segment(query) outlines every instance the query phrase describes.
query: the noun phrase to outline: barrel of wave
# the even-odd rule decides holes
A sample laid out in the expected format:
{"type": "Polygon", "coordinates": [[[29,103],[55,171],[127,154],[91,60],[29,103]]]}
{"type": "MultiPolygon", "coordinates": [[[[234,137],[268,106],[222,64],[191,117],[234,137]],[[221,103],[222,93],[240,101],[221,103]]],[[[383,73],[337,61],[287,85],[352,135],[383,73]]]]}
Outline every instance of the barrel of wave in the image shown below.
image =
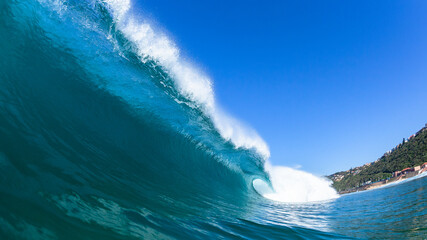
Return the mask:
{"type": "Polygon", "coordinates": [[[309,202],[322,201],[337,198],[339,196],[335,190],[331,187],[331,183],[328,179],[322,178],[306,172],[287,167],[279,166],[273,166],[267,163],[265,167],[270,176],[271,185],[264,180],[258,179],[253,180],[253,187],[259,194],[268,199],[281,202],[309,202]]]}

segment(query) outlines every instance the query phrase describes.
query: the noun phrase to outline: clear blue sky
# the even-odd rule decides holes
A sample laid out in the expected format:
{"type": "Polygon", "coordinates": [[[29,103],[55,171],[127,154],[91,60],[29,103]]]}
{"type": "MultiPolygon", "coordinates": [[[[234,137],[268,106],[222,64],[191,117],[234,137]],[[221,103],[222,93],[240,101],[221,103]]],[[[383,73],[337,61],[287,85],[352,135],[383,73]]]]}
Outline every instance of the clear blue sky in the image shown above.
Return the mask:
{"type": "Polygon", "coordinates": [[[234,116],[256,129],[269,145],[273,164],[291,166],[302,165],[301,169],[321,175],[343,170],[376,160],[384,153],[417,131],[427,123],[427,0],[377,1],[344,1],[340,0],[332,1],[192,1],[140,0],[137,5],[145,17],[149,17],[173,39],[184,53],[213,79],[217,99],[224,108],[234,116]]]}

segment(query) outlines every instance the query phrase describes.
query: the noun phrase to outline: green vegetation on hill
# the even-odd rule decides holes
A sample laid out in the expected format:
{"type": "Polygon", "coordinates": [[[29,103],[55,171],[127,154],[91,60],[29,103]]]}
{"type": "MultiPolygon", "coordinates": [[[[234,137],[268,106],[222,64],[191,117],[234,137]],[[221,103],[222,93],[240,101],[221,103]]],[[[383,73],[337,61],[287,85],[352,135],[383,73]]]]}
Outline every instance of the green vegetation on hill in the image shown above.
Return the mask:
{"type": "Polygon", "coordinates": [[[393,172],[401,170],[405,168],[417,166],[427,162],[427,125],[419,131],[407,141],[404,141],[393,149],[385,154],[375,162],[370,163],[346,171],[338,172],[328,176],[333,182],[333,187],[338,191],[342,191],[361,186],[365,183],[369,181],[373,182],[385,179],[391,177],[393,172]]]}

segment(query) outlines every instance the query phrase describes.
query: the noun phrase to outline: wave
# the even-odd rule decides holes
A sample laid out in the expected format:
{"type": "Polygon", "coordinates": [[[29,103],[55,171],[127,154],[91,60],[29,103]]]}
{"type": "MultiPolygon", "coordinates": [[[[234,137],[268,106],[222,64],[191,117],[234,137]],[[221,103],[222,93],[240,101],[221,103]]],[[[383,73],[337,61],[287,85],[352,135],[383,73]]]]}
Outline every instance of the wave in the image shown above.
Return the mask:
{"type": "MultiPolygon", "coordinates": [[[[11,175],[22,187],[21,191],[40,195],[27,180],[50,184],[42,190],[51,203],[66,195],[84,202],[81,186],[86,186],[83,192],[97,196],[105,196],[127,206],[138,202],[155,212],[188,214],[196,206],[209,209],[231,204],[239,209],[247,202],[257,198],[257,191],[267,198],[278,201],[315,201],[335,197],[323,180],[301,172],[283,171],[284,167],[269,167],[270,152],[266,143],[257,133],[223,111],[215,100],[212,81],[192,64],[182,57],[178,48],[168,36],[154,28],[133,9],[131,1],[60,1],[40,0],[36,2],[14,2],[2,17],[3,31],[0,41],[5,50],[0,62],[2,73],[0,98],[1,106],[0,153],[4,158],[11,175]],[[254,179],[260,179],[271,190],[268,195],[253,186],[254,179]],[[296,191],[288,188],[295,182],[307,182],[296,191]],[[123,198],[133,199],[131,204],[123,198]]],[[[8,188],[3,190],[12,195],[20,194],[8,188]]]]}
{"type": "MultiPolygon", "coordinates": [[[[202,105],[202,108],[211,118],[224,139],[232,141],[236,147],[255,148],[265,159],[269,159],[270,153],[267,144],[261,139],[255,131],[246,127],[233,118],[219,109],[214,99],[214,95],[211,80],[180,57],[179,50],[174,43],[169,40],[164,34],[156,32],[149,23],[137,21],[134,15],[130,13],[131,5],[130,1],[105,0],[115,19],[120,28],[131,41],[135,43],[137,47],[139,56],[143,59],[144,63],[147,59],[154,60],[164,66],[176,81],[179,91],[190,99],[202,105]]],[[[330,186],[331,182],[304,172],[284,167],[274,167],[266,160],[266,168],[272,182],[271,188],[272,194],[260,194],[272,200],[288,202],[289,201],[294,202],[315,201],[336,198],[337,194],[330,186]]]]}
{"type": "Polygon", "coordinates": [[[224,112],[215,100],[212,80],[180,53],[179,48],[170,39],[141,16],[131,1],[73,0],[2,0],[0,6],[0,148],[0,239],[264,239],[347,239],[342,234],[357,237],[396,237],[397,231],[400,238],[423,236],[422,220],[423,187],[427,178],[422,178],[379,191],[378,195],[368,191],[357,195],[350,194],[336,200],[326,201],[338,197],[326,180],[302,171],[270,164],[268,146],[256,132],[224,112]],[[359,222],[369,222],[369,229],[357,226],[359,222]],[[383,224],[402,222],[402,216],[409,216],[402,224],[383,224]],[[408,211],[407,202],[415,202],[408,211]],[[354,202],[366,203],[355,208],[354,202]]]}

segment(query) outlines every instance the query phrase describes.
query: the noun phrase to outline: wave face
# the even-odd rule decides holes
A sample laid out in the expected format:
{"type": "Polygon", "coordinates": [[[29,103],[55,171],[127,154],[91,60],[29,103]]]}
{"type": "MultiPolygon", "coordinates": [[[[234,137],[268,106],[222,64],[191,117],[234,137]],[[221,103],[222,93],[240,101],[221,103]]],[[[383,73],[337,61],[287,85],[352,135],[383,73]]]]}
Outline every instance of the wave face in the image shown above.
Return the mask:
{"type": "Polygon", "coordinates": [[[0,148],[0,239],[125,239],[272,238],[344,238],[332,228],[327,215],[334,200],[296,205],[275,202],[301,202],[333,199],[336,195],[324,180],[302,172],[281,167],[272,167],[268,162],[269,152],[267,144],[253,131],[222,111],[215,101],[211,80],[181,56],[177,47],[165,34],[156,30],[138,14],[130,1],[3,0],[0,4],[0,148]],[[291,188],[298,182],[298,188],[291,188]]]}

